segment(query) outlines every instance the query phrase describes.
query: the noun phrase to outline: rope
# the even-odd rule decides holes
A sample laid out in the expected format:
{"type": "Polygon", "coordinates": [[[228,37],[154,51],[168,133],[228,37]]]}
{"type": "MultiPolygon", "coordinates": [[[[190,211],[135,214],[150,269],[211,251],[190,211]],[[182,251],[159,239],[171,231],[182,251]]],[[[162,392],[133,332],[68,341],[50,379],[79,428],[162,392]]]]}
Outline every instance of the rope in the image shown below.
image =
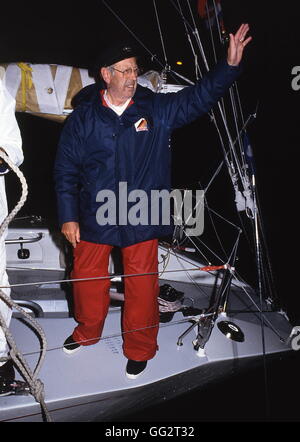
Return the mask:
{"type": "Polygon", "coordinates": [[[16,174],[20,180],[22,187],[22,192],[21,197],[19,201],[9,215],[5,218],[1,224],[0,229],[0,237],[1,237],[9,224],[14,217],[24,204],[26,200],[28,193],[28,187],[24,176],[17,166],[14,165],[6,154],[2,151],[0,151],[0,156],[16,174]]]}
{"type": "MultiPolygon", "coordinates": [[[[46,421],[50,422],[51,418],[45,404],[44,395],[44,386],[40,379],[36,379],[45,357],[46,353],[47,343],[45,334],[41,326],[24,310],[2,291],[0,286],[0,299],[4,301],[9,306],[18,310],[27,320],[40,337],[42,342],[42,353],[37,365],[33,372],[31,370],[22,354],[19,350],[11,333],[8,328],[4,319],[0,311],[0,325],[5,335],[7,341],[10,347],[10,357],[19,369],[27,383],[33,396],[36,400],[41,405],[42,411],[46,421]]],[[[28,190],[27,184],[24,176],[17,166],[16,167],[4,152],[0,151],[0,156],[16,174],[20,180],[22,187],[22,193],[19,201],[11,212],[3,221],[0,228],[0,237],[2,236],[10,222],[26,201],[28,190]]]]}
{"type": "Polygon", "coordinates": [[[4,319],[0,311],[0,325],[5,335],[7,341],[10,347],[10,357],[19,369],[27,383],[33,396],[40,404],[45,417],[48,422],[51,422],[51,418],[45,404],[44,386],[41,380],[36,378],[44,361],[46,353],[47,343],[45,334],[42,328],[37,321],[36,321],[24,310],[0,289],[0,298],[8,304],[12,308],[16,309],[30,322],[30,326],[37,332],[42,341],[42,353],[37,365],[33,372],[31,370],[23,355],[18,348],[12,335],[8,328],[4,319]]]}
{"type": "Polygon", "coordinates": [[[178,291],[168,284],[165,284],[160,287],[160,293],[158,299],[159,307],[159,311],[163,313],[166,312],[174,312],[179,311],[182,307],[182,302],[184,294],[183,292],[178,291]]]}

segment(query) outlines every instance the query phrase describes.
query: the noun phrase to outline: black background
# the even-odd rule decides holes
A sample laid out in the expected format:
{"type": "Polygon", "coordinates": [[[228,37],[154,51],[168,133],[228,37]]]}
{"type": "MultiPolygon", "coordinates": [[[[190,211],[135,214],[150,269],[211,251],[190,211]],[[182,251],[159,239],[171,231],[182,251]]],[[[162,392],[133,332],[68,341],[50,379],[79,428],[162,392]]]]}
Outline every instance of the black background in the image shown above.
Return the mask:
{"type": "MultiPolygon", "coordinates": [[[[258,186],[267,235],[280,295],[294,316],[298,315],[299,294],[297,288],[298,207],[297,179],[299,135],[299,113],[300,91],[294,91],[291,86],[293,66],[300,65],[298,24],[299,14],[296,1],[289,1],[284,5],[274,5],[273,1],[225,0],[221,3],[227,32],[234,32],[242,22],[249,22],[253,40],[247,48],[244,58],[244,72],[239,82],[245,114],[252,113],[259,104],[257,118],[249,130],[256,160],[258,186]]],[[[139,38],[143,45],[164,64],[164,60],[152,0],[129,1],[108,0],[107,3],[124,23],[123,25],[101,1],[87,1],[78,4],[69,1],[59,2],[28,2],[5,4],[0,31],[0,62],[13,62],[20,61],[64,64],[89,68],[102,47],[110,40],[133,38],[125,25],[139,38]]],[[[26,115],[18,114],[18,120],[22,131],[25,155],[24,172],[30,167],[30,190],[34,195],[40,191],[40,183],[44,173],[39,161],[51,165],[62,125],[26,115]]],[[[174,142],[173,173],[174,185],[195,186],[202,172],[203,157],[211,155],[203,142],[206,136],[211,135],[204,118],[199,131],[193,127],[184,136],[184,155],[180,137],[174,142]],[[186,138],[189,137],[190,151],[186,151],[186,138]]],[[[193,77],[193,62],[181,19],[174,6],[176,2],[163,0],[156,2],[169,64],[176,70],[189,78],[193,77]],[[174,65],[177,59],[183,60],[183,67],[174,65]]],[[[142,52],[141,62],[145,68],[160,69],[158,63],[152,62],[149,53],[137,43],[142,52]]],[[[52,189],[44,187],[40,197],[40,205],[48,205],[53,196],[52,189]]],[[[31,210],[30,197],[26,209],[31,210]]],[[[197,2],[190,2],[194,8],[197,2]]]]}
{"type": "MultiPolygon", "coordinates": [[[[300,123],[299,118],[300,91],[294,91],[291,86],[293,66],[300,66],[299,10],[298,1],[279,2],[252,0],[223,0],[222,5],[225,24],[228,31],[234,32],[242,22],[249,22],[253,40],[246,50],[244,61],[244,72],[239,82],[246,115],[254,111],[258,102],[257,118],[249,130],[257,166],[257,180],[260,198],[278,291],[283,304],[294,323],[300,323],[300,296],[298,276],[299,200],[298,190],[299,138],[300,123]]],[[[1,13],[0,40],[0,62],[13,62],[20,61],[65,64],[88,68],[99,51],[107,41],[128,38],[129,33],[101,1],[65,2],[27,2],[6,4],[1,13]]],[[[44,177],[40,162],[51,166],[61,128],[60,124],[19,113],[18,120],[22,131],[25,159],[22,169],[25,173],[30,170],[30,190],[39,199],[41,210],[54,198],[52,188],[40,188],[44,177]]],[[[106,0],[127,25],[160,60],[164,60],[156,24],[152,0],[106,0]]],[[[170,0],[157,1],[169,62],[177,71],[190,78],[193,74],[193,63],[180,18],[170,0]],[[183,67],[174,66],[177,59],[183,60],[183,67]]],[[[175,141],[173,165],[173,184],[192,186],[198,181],[203,157],[209,148],[204,146],[200,154],[196,153],[194,144],[201,147],[204,136],[210,133],[203,118],[200,135],[194,127],[189,133],[190,151],[186,151],[188,145],[184,139],[184,155],[179,141],[175,141]]],[[[152,61],[148,53],[143,49],[142,62],[146,68],[158,69],[158,64],[152,61]]],[[[27,210],[36,212],[30,205],[34,203],[29,198],[27,210]]]]}

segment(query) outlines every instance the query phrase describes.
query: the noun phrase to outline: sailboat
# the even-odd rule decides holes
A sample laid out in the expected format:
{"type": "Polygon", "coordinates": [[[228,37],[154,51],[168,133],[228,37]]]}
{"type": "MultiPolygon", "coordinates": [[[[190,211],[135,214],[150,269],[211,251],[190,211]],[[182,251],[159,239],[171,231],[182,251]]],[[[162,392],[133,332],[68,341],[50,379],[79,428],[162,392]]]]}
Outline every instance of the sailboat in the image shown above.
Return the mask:
{"type": "MultiPolygon", "coordinates": [[[[110,271],[111,287],[111,303],[101,339],[96,345],[84,347],[80,352],[68,356],[62,350],[63,342],[77,324],[72,314],[70,267],[70,252],[59,231],[38,215],[16,216],[17,206],[1,227],[2,231],[9,224],[9,234],[7,238],[7,266],[12,294],[14,313],[8,337],[19,373],[15,383],[14,394],[0,398],[0,421],[13,422],[39,422],[45,420],[58,422],[109,421],[131,410],[167,400],[216,380],[251,368],[294,351],[292,343],[295,332],[284,311],[280,308],[272,280],[272,273],[259,205],[254,160],[247,129],[255,117],[255,112],[244,118],[237,84],[233,85],[229,93],[210,113],[210,119],[217,135],[216,150],[221,151],[222,159],[215,164],[208,179],[201,182],[205,227],[202,234],[195,238],[186,235],[186,226],[175,226],[173,237],[160,242],[158,255],[159,265],[160,291],[158,300],[160,312],[159,349],[157,356],[149,362],[149,369],[140,377],[133,381],[125,377],[126,360],[122,352],[121,316],[124,299],[122,282],[125,276],[117,256],[111,259],[110,271]],[[215,206],[212,192],[219,179],[228,194],[226,204],[215,206]],[[248,280],[245,276],[245,267],[252,272],[248,280]],[[234,213],[228,215],[228,206],[234,213]]],[[[39,107],[31,111],[51,119],[58,117],[62,120],[73,110],[65,105],[71,83],[64,82],[64,88],[56,75],[66,71],[65,67],[37,66],[26,63],[21,66],[4,66],[4,78],[9,79],[9,71],[16,73],[21,82],[14,81],[15,94],[21,87],[21,105],[26,105],[24,98],[28,72],[48,72],[48,79],[53,82],[47,89],[48,95],[56,95],[58,105],[54,111],[39,107]],[[57,88],[64,92],[52,94],[57,88]]],[[[166,60],[161,73],[143,75],[138,81],[160,93],[173,93],[192,82],[173,70],[166,60]],[[171,82],[169,78],[179,78],[188,83],[180,86],[171,82]]],[[[211,61],[206,58],[196,23],[185,18],[190,11],[181,9],[178,2],[176,7],[183,21],[195,59],[195,77],[201,78],[201,71],[217,61],[215,49],[211,61]],[[198,58],[202,58],[202,65],[198,64],[198,58]]],[[[220,14],[219,1],[200,2],[200,10],[207,23],[215,47],[226,44],[226,36],[220,14]]],[[[11,165],[18,175],[23,188],[20,200],[24,203],[27,191],[26,181],[18,169],[11,165]]],[[[86,71],[80,77],[87,79],[86,71]]]]}

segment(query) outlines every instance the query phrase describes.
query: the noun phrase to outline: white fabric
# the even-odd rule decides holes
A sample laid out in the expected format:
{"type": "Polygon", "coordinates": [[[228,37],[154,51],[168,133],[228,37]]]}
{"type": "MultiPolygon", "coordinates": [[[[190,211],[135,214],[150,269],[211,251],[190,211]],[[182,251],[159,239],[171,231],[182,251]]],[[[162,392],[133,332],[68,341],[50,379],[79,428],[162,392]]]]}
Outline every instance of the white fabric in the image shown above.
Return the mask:
{"type": "MultiPolygon", "coordinates": [[[[69,89],[72,87],[71,82],[73,67],[69,66],[61,65],[33,64],[25,63],[32,69],[31,74],[35,90],[38,106],[41,113],[60,115],[67,113],[72,112],[72,109],[65,109],[65,103],[69,89]],[[56,71],[54,80],[51,70],[52,66],[56,66],[56,71]]],[[[10,63],[4,71],[3,81],[9,93],[14,97],[16,97],[21,84],[21,70],[17,63],[10,63]]],[[[84,87],[95,82],[95,80],[89,76],[89,73],[87,69],[79,69],[82,87],[84,87]]]]}
{"type": "Polygon", "coordinates": [[[55,91],[60,111],[60,114],[63,114],[65,105],[65,102],[69,86],[71,76],[72,72],[72,67],[68,66],[66,66],[58,65],[57,68],[54,83],[55,87],[55,91]]]}
{"type": "Polygon", "coordinates": [[[12,97],[16,97],[21,81],[21,69],[16,65],[18,64],[9,64],[5,72],[4,79],[4,83],[7,90],[12,97]]]}
{"type": "Polygon", "coordinates": [[[52,76],[51,69],[50,65],[35,64],[32,70],[32,77],[35,88],[37,99],[41,113],[46,113],[61,114],[61,109],[60,109],[56,94],[54,81],[52,76]]]}
{"type": "MultiPolygon", "coordinates": [[[[8,92],[1,80],[0,81],[0,147],[3,148],[14,164],[19,165],[23,162],[22,144],[20,132],[15,116],[15,100],[8,92]]],[[[6,233],[0,239],[0,285],[8,285],[8,280],[6,270],[6,262],[5,239],[6,233]]],[[[0,225],[7,215],[7,202],[5,188],[4,174],[0,174],[0,225]]],[[[11,318],[11,310],[4,302],[0,300],[0,310],[2,315],[5,319],[8,326],[11,318]]],[[[0,327],[0,357],[3,357],[7,356],[7,346],[4,334],[0,327]]],[[[6,294],[10,296],[10,289],[2,289],[6,294]]],[[[3,365],[0,361],[0,366],[3,365]]]]}
{"type": "Polygon", "coordinates": [[[89,73],[87,69],[84,69],[80,68],[79,70],[83,88],[91,84],[95,83],[95,81],[91,76],[90,78],[89,73]]]}

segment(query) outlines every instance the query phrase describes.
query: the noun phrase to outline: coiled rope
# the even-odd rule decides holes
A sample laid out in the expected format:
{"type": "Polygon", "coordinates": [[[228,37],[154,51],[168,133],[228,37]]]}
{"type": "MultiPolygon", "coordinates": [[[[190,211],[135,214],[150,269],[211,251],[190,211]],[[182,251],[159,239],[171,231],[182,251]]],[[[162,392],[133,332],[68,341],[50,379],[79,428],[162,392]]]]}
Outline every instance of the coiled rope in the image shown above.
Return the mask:
{"type": "MultiPolygon", "coordinates": [[[[46,407],[44,397],[44,386],[40,379],[37,378],[39,372],[44,361],[47,349],[47,343],[45,334],[40,324],[36,321],[23,309],[0,289],[0,299],[12,308],[16,309],[23,315],[40,337],[42,342],[41,355],[34,371],[31,370],[23,355],[18,348],[12,335],[8,328],[4,319],[0,311],[0,325],[5,335],[7,341],[10,347],[10,357],[19,369],[30,389],[30,392],[38,403],[41,405],[43,416],[47,422],[53,421],[46,407]]],[[[15,166],[4,152],[0,151],[0,156],[8,165],[18,177],[21,183],[22,189],[21,198],[14,208],[3,221],[0,227],[0,238],[4,233],[10,222],[25,203],[28,193],[28,187],[24,176],[17,166],[15,166]]]]}

